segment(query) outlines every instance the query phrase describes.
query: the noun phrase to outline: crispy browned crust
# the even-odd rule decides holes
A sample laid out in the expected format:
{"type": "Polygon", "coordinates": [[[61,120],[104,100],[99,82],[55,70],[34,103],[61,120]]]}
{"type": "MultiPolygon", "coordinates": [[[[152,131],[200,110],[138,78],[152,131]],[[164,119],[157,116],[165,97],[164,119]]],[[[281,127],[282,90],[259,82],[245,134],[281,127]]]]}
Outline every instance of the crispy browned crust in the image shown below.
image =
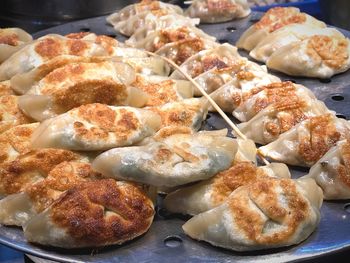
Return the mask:
{"type": "Polygon", "coordinates": [[[10,81],[3,81],[1,82],[0,83],[0,96],[9,95],[13,95],[15,94],[12,88],[11,87],[10,81]]]}
{"type": "Polygon", "coordinates": [[[258,244],[270,245],[284,242],[291,238],[296,231],[298,227],[308,216],[310,212],[310,208],[307,202],[297,190],[295,181],[288,179],[270,179],[266,178],[263,180],[259,180],[240,189],[240,194],[228,199],[228,203],[231,214],[235,221],[236,226],[240,229],[247,239],[258,244]],[[266,223],[260,212],[252,208],[251,202],[264,212],[271,221],[279,224],[283,224],[284,228],[277,232],[272,233],[264,230],[266,223]],[[286,202],[286,207],[282,206],[278,196],[282,194],[286,202]],[[278,194],[279,187],[283,192],[278,194]]]}
{"type": "Polygon", "coordinates": [[[348,42],[346,38],[332,38],[328,36],[314,35],[308,39],[307,46],[307,54],[317,62],[322,61],[328,66],[335,69],[340,69],[346,64],[349,57],[348,50],[348,42]]]}
{"type": "Polygon", "coordinates": [[[205,49],[205,45],[202,39],[198,38],[192,38],[188,39],[180,40],[176,42],[173,43],[176,44],[177,51],[175,55],[171,55],[170,59],[174,61],[177,65],[180,65],[187,59],[200,51],[205,49]]]}
{"type": "Polygon", "coordinates": [[[75,109],[79,117],[93,125],[93,127],[89,128],[85,127],[83,123],[78,121],[74,121],[74,128],[77,136],[90,140],[95,138],[99,139],[108,137],[109,133],[115,133],[120,140],[127,140],[131,133],[136,130],[140,128],[141,124],[135,113],[131,112],[126,109],[121,109],[117,112],[113,110],[106,105],[96,103],[80,106],[79,108],[75,109]]]}
{"type": "Polygon", "coordinates": [[[348,139],[345,144],[342,145],[340,150],[341,152],[342,159],[342,163],[337,167],[337,171],[339,176],[339,178],[346,186],[350,188],[350,142],[348,139]]]}
{"type": "Polygon", "coordinates": [[[27,193],[31,200],[37,213],[41,212],[48,207],[65,191],[73,187],[82,182],[90,180],[102,179],[102,175],[94,171],[89,163],[85,163],[72,161],[70,162],[64,161],[56,166],[49,172],[48,177],[41,181],[26,188],[25,191],[27,193]]]}
{"type": "Polygon", "coordinates": [[[179,27],[181,28],[171,29],[163,29],[159,31],[159,35],[155,42],[153,44],[152,50],[149,50],[153,52],[159,49],[166,44],[186,39],[191,38],[190,32],[187,27],[179,27]]]}
{"type": "Polygon", "coordinates": [[[268,10],[260,20],[260,21],[255,24],[255,28],[260,29],[266,28],[269,32],[272,32],[280,28],[290,24],[296,23],[301,24],[305,22],[306,20],[306,16],[304,13],[300,13],[300,12],[293,8],[285,7],[276,7],[268,10]]]}
{"type": "Polygon", "coordinates": [[[334,117],[330,114],[323,115],[310,118],[307,124],[307,127],[310,132],[309,136],[299,138],[299,144],[298,151],[301,157],[307,162],[315,162],[321,158],[341,137],[341,133],[337,131],[334,121],[334,117]]]}
{"type": "Polygon", "coordinates": [[[135,4],[135,8],[137,12],[140,12],[150,10],[150,11],[155,10],[159,10],[160,8],[160,6],[159,1],[147,0],[143,0],[139,3],[135,4]]]}
{"type": "Polygon", "coordinates": [[[209,0],[204,2],[207,4],[208,10],[213,16],[218,15],[222,15],[234,13],[237,10],[238,6],[238,5],[229,0],[209,0]]]}
{"type": "Polygon", "coordinates": [[[19,36],[17,34],[13,33],[9,33],[5,31],[0,30],[0,44],[4,44],[12,46],[18,46],[20,42],[19,41],[19,36]]]}
{"type": "Polygon", "coordinates": [[[0,194],[4,194],[7,195],[19,192],[28,186],[46,177],[51,170],[57,165],[65,161],[80,160],[80,156],[68,150],[52,149],[41,149],[39,150],[34,150],[22,155],[19,155],[14,161],[3,163],[0,167],[0,194]]]}
{"type": "Polygon", "coordinates": [[[20,154],[25,154],[31,150],[31,136],[36,128],[39,126],[39,123],[29,124],[21,125],[14,127],[0,134],[0,163],[2,163],[10,160],[9,152],[14,150],[20,154]]]}
{"type": "Polygon", "coordinates": [[[25,124],[32,122],[32,120],[25,116],[18,106],[18,97],[14,95],[6,95],[0,97],[0,133],[10,128],[18,125],[25,124]]]}
{"type": "Polygon", "coordinates": [[[154,209],[151,200],[143,193],[141,189],[129,183],[123,182],[118,182],[111,179],[102,180],[87,182],[81,184],[68,190],[62,197],[52,204],[50,208],[50,217],[55,225],[65,230],[78,246],[89,246],[94,247],[112,244],[119,244],[132,239],[146,232],[150,226],[152,222],[154,214],[154,209]]]}
{"type": "Polygon", "coordinates": [[[71,39],[81,39],[90,34],[92,33],[89,32],[78,32],[74,33],[70,33],[64,36],[71,39]]]}

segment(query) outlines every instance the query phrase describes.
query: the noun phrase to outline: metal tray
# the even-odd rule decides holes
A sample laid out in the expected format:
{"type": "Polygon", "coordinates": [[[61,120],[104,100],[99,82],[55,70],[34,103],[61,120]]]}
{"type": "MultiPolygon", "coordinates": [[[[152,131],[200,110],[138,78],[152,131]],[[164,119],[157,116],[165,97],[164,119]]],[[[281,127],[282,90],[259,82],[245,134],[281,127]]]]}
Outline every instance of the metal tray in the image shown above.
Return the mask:
{"type": "MultiPolygon", "coordinates": [[[[134,240],[120,246],[111,246],[99,249],[88,249],[68,250],[39,246],[27,243],[20,228],[0,226],[0,243],[29,254],[40,257],[57,261],[70,262],[185,262],[279,262],[309,260],[318,257],[343,252],[350,247],[350,202],[324,202],[321,211],[321,221],[319,227],[309,238],[299,245],[278,249],[240,253],[214,247],[204,242],[194,241],[184,234],[181,227],[189,217],[168,214],[161,205],[162,198],[160,195],[155,220],[150,229],[146,234],[134,240]]],[[[304,85],[312,90],[318,98],[326,103],[329,108],[336,111],[339,117],[350,119],[350,70],[349,72],[335,76],[331,79],[323,80],[300,78],[293,78],[279,73],[271,72],[284,79],[291,80],[304,85]]],[[[33,37],[39,37],[51,33],[65,34],[73,32],[86,31],[109,35],[123,41],[126,38],[115,33],[112,27],[107,24],[104,16],[70,23],[55,27],[36,33],[33,37]]],[[[262,13],[254,12],[248,17],[241,20],[225,23],[210,25],[201,25],[200,28],[212,35],[216,36],[219,42],[228,42],[234,44],[243,31],[261,17],[262,13]]],[[[216,114],[209,114],[202,129],[218,129],[226,127],[225,122],[216,114]]],[[[294,178],[306,174],[308,170],[298,167],[290,167],[294,178]]],[[[342,30],[345,35],[350,36],[350,32],[342,30]]],[[[247,56],[245,52],[241,54],[247,56]]]]}

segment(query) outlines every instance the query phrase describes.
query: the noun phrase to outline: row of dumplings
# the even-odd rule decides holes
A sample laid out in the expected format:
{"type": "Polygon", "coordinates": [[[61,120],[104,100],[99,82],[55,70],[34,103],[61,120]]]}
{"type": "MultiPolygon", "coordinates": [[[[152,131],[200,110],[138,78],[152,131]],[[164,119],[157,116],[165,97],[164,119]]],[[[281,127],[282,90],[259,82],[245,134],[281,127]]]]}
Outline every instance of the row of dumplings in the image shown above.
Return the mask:
{"type": "Polygon", "coordinates": [[[249,51],[249,55],[258,61],[265,63],[268,68],[294,76],[301,76],[321,78],[329,78],[336,74],[347,71],[350,67],[350,46],[349,39],[344,36],[341,32],[334,28],[326,27],[326,24],[302,12],[298,9],[293,7],[283,8],[273,8],[266,12],[260,20],[245,31],[237,42],[237,47],[249,51]]]}

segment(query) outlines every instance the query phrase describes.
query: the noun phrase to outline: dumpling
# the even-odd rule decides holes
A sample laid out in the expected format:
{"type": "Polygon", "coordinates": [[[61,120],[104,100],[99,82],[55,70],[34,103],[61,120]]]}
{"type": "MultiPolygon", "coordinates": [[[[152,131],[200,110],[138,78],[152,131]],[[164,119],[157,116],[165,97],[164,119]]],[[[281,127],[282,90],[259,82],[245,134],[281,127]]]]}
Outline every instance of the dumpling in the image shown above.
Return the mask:
{"type": "Polygon", "coordinates": [[[151,111],[129,107],[116,107],[95,103],[97,104],[89,104],[78,107],[56,117],[47,120],[41,123],[32,136],[32,144],[34,148],[60,148],[73,150],[92,151],[105,150],[116,147],[132,145],[153,134],[160,128],[161,120],[159,115],[151,111]]]}
{"type": "Polygon", "coordinates": [[[301,85],[294,84],[288,81],[286,82],[280,82],[274,83],[261,87],[260,92],[257,88],[244,98],[240,106],[236,108],[233,112],[233,116],[237,118],[239,121],[244,122],[248,121],[261,111],[270,105],[278,103],[282,101],[287,102],[291,104],[296,103],[301,100],[309,101],[316,100],[316,98],[312,92],[308,89],[301,85]]]}
{"type": "Polygon", "coordinates": [[[133,68],[127,64],[118,62],[106,61],[97,63],[72,63],[56,69],[43,78],[36,84],[24,95],[19,98],[19,106],[24,113],[34,119],[40,121],[53,117],[85,104],[99,103],[116,106],[120,105],[127,106],[141,107],[145,106],[148,100],[148,95],[140,90],[129,86],[135,81],[136,76],[133,68]]]}
{"type": "Polygon", "coordinates": [[[212,245],[238,251],[249,251],[263,249],[282,247],[297,244],[305,240],[317,227],[320,221],[320,209],[323,197],[322,190],[318,187],[313,179],[299,179],[299,180],[267,178],[248,185],[243,186],[235,190],[222,205],[203,213],[196,215],[183,225],[184,232],[192,238],[208,242],[212,245]]]}
{"type": "Polygon", "coordinates": [[[261,41],[259,43],[249,54],[252,57],[257,60],[262,62],[266,62],[273,53],[283,47],[294,42],[298,42],[303,40],[314,35],[334,36],[339,37],[344,37],[342,33],[337,30],[333,28],[321,28],[308,25],[300,24],[291,24],[273,32],[268,36],[261,41]]]}
{"type": "Polygon", "coordinates": [[[350,143],[349,139],[340,141],[333,147],[318,161],[311,168],[308,175],[304,177],[309,177],[314,178],[316,182],[323,190],[324,195],[324,199],[329,200],[350,199],[350,183],[349,179],[350,175],[350,143]]]}
{"type": "Polygon", "coordinates": [[[6,95],[15,95],[14,91],[11,85],[11,82],[9,81],[1,81],[0,84],[0,97],[6,95]]]}
{"type": "Polygon", "coordinates": [[[0,200],[0,224],[23,226],[30,218],[43,211],[59,198],[63,192],[73,187],[82,182],[90,180],[102,179],[103,177],[98,173],[92,170],[91,165],[88,163],[73,161],[64,161],[53,168],[48,174],[46,178],[25,188],[22,192],[10,195],[0,200]]]}
{"type": "Polygon", "coordinates": [[[156,54],[166,57],[174,62],[178,65],[180,65],[193,55],[197,54],[200,50],[210,49],[219,45],[218,43],[204,39],[196,37],[197,38],[193,38],[181,40],[171,43],[165,45],[156,51],[156,54]]]}
{"type": "MultiPolygon", "coordinates": [[[[121,59],[122,60],[120,61],[126,63],[132,66],[136,72],[145,75],[169,76],[170,70],[171,70],[169,65],[164,59],[157,57],[125,57],[121,59]]],[[[112,58],[116,61],[118,61],[118,59],[112,58]]]]}
{"type": "Polygon", "coordinates": [[[32,36],[23,30],[19,28],[0,28],[0,64],[24,46],[24,44],[28,43],[28,42],[32,41],[32,36]]]}
{"type": "Polygon", "coordinates": [[[294,42],[281,48],[273,53],[266,63],[269,68],[294,76],[301,76],[323,78],[329,78],[336,74],[346,71],[350,68],[350,46],[349,39],[342,36],[329,36],[315,35],[299,42],[294,42]]]}
{"type": "Polygon", "coordinates": [[[161,119],[161,127],[172,126],[185,126],[197,131],[201,128],[203,122],[206,118],[208,110],[208,104],[206,99],[191,98],[193,99],[185,99],[181,101],[171,102],[165,104],[160,106],[146,108],[160,115],[161,119]]]}
{"type": "Polygon", "coordinates": [[[140,146],[116,148],[103,153],[96,158],[92,164],[94,169],[105,176],[117,179],[134,181],[151,185],[171,187],[209,178],[219,172],[228,168],[231,164],[237,152],[237,141],[215,132],[183,133],[176,128],[171,130],[167,129],[161,136],[157,136],[155,140],[140,146]]]}
{"type": "Polygon", "coordinates": [[[18,105],[18,101],[19,97],[14,95],[3,95],[5,96],[0,96],[0,134],[5,131],[15,126],[23,124],[27,124],[33,122],[33,120],[29,118],[19,109],[18,105]]]}
{"type": "Polygon", "coordinates": [[[39,125],[39,123],[34,123],[30,124],[25,124],[16,126],[9,129],[0,134],[0,164],[4,162],[12,161],[17,158],[17,156],[28,153],[31,149],[31,137],[34,131],[39,125]]]}
{"type": "Polygon", "coordinates": [[[306,24],[312,26],[321,28],[325,28],[326,24],[320,21],[305,13],[301,13],[299,9],[294,7],[276,7],[268,10],[262,17],[259,22],[255,23],[244,32],[236,44],[237,47],[244,49],[249,51],[256,47],[259,43],[261,41],[268,36],[273,32],[288,25],[293,24],[306,24]]]}
{"type": "Polygon", "coordinates": [[[196,17],[200,18],[201,23],[217,23],[224,22],[236,19],[245,17],[249,15],[251,11],[249,7],[249,4],[247,0],[193,0],[190,7],[185,11],[185,14],[191,17],[196,17]]]}
{"type": "Polygon", "coordinates": [[[287,132],[283,134],[275,141],[259,149],[259,152],[264,156],[274,160],[286,163],[286,164],[302,166],[311,166],[314,164],[338,141],[350,138],[350,124],[346,121],[337,117],[332,114],[325,114],[320,116],[316,116],[302,122],[287,132]]]}
{"type": "Polygon", "coordinates": [[[188,81],[182,80],[172,80],[167,77],[157,76],[145,76],[140,74],[136,76],[136,80],[131,85],[144,92],[148,95],[146,106],[158,106],[162,105],[166,103],[178,101],[189,98],[193,98],[193,92],[194,88],[192,84],[188,81]]]}
{"type": "Polygon", "coordinates": [[[164,10],[165,10],[182,15],[183,13],[182,9],[179,6],[158,1],[143,0],[138,3],[130,5],[129,5],[107,17],[107,21],[111,24],[113,25],[118,22],[120,21],[124,21],[131,17],[143,12],[147,11],[164,10]]]}
{"type": "MultiPolygon", "coordinates": [[[[180,67],[182,70],[194,78],[206,71],[207,71],[213,68],[221,69],[234,64],[237,64],[236,60],[242,60],[242,59],[237,50],[237,48],[229,44],[226,43],[207,50],[203,50],[194,55],[186,60],[180,67]]],[[[171,74],[171,78],[176,79],[186,79],[182,73],[176,70],[171,74]]]]}
{"type": "Polygon", "coordinates": [[[24,231],[24,235],[28,242],[49,246],[68,248],[97,247],[102,247],[114,244],[120,244],[133,239],[141,235],[147,231],[151,225],[155,213],[153,203],[140,188],[130,183],[117,181],[110,179],[100,180],[84,182],[70,189],[43,212],[35,216],[23,227],[24,231]]]}
{"type": "Polygon", "coordinates": [[[217,39],[207,34],[203,31],[193,26],[179,26],[177,27],[173,27],[161,29],[154,31],[149,32],[146,28],[142,28],[141,30],[137,30],[129,39],[124,42],[128,45],[137,48],[142,48],[149,51],[154,52],[161,48],[166,44],[174,42],[181,40],[199,37],[197,38],[205,39],[210,41],[214,41],[217,39]]]}
{"type": "Polygon", "coordinates": [[[254,183],[258,180],[263,180],[271,177],[290,178],[290,174],[287,166],[280,163],[273,163],[266,166],[262,166],[258,167],[252,163],[247,161],[245,162],[236,162],[230,168],[219,173],[207,180],[202,181],[196,184],[179,189],[167,195],[164,201],[164,205],[167,210],[174,213],[178,213],[194,215],[207,211],[222,204],[234,190],[242,186],[254,183]]]}
{"type": "Polygon", "coordinates": [[[2,196],[17,193],[23,190],[30,185],[40,181],[47,177],[49,172],[57,165],[65,161],[81,160],[85,159],[82,156],[70,151],[58,149],[41,149],[39,150],[34,150],[18,156],[12,161],[4,163],[0,165],[0,196],[2,196]]]}

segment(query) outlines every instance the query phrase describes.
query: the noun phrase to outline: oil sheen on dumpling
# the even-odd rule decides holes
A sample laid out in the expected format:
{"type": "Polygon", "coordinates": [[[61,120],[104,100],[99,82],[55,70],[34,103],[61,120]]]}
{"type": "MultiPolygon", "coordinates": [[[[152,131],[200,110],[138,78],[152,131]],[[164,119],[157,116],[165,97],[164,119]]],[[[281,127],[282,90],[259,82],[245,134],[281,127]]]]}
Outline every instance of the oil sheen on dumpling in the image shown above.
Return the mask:
{"type": "Polygon", "coordinates": [[[302,166],[311,166],[314,164],[338,141],[350,138],[350,124],[343,119],[338,118],[332,114],[325,114],[320,116],[316,116],[302,122],[287,132],[283,134],[275,141],[259,149],[259,152],[264,156],[274,160],[286,163],[286,164],[302,166]]]}
{"type": "Polygon", "coordinates": [[[349,139],[340,141],[333,147],[315,164],[311,168],[308,175],[304,177],[309,177],[314,178],[316,182],[323,190],[324,195],[324,199],[329,200],[350,199],[350,140],[349,139]]]}
{"type": "MultiPolygon", "coordinates": [[[[103,153],[94,160],[93,164],[93,168],[105,176],[117,179],[128,180],[144,183],[156,186],[161,186],[172,187],[209,178],[219,172],[228,168],[231,164],[237,152],[237,143],[235,140],[219,134],[215,132],[183,133],[177,133],[168,135],[166,131],[163,136],[157,136],[157,139],[141,146],[131,147],[116,148],[103,153]]],[[[175,132],[180,129],[175,128],[175,132]]]]}
{"type": "Polygon", "coordinates": [[[302,179],[296,180],[286,179],[266,178],[263,180],[259,180],[254,183],[236,189],[223,204],[215,208],[195,216],[183,225],[183,229],[185,233],[194,239],[208,242],[213,245],[237,251],[249,251],[288,246],[300,243],[310,236],[312,232],[316,229],[320,221],[320,209],[323,197],[322,191],[317,185],[313,179],[302,179]]]}
{"type": "Polygon", "coordinates": [[[85,104],[100,103],[115,106],[121,105],[125,106],[142,107],[146,105],[148,98],[147,94],[138,89],[129,86],[135,79],[135,72],[133,68],[127,64],[118,62],[105,61],[97,63],[72,63],[56,69],[43,78],[24,95],[19,98],[19,106],[25,114],[36,120],[41,121],[58,115],[85,104]]]}
{"type": "Polygon", "coordinates": [[[249,51],[256,47],[264,38],[268,36],[273,32],[285,26],[292,24],[307,24],[316,27],[325,28],[326,24],[312,17],[305,13],[301,13],[299,9],[294,7],[276,7],[268,10],[257,23],[254,24],[250,27],[242,34],[240,38],[236,44],[238,48],[241,48],[249,51]]]}
{"type": "Polygon", "coordinates": [[[70,189],[43,212],[35,216],[23,227],[25,238],[30,242],[48,246],[68,248],[95,247],[102,247],[114,244],[120,244],[133,239],[141,235],[147,231],[153,221],[154,213],[154,208],[153,203],[140,188],[130,183],[108,179],[100,180],[84,182],[70,189]]]}
{"type": "Polygon", "coordinates": [[[247,0],[193,0],[190,7],[185,11],[185,14],[191,17],[196,17],[200,18],[201,23],[217,23],[224,22],[236,19],[245,17],[249,15],[251,11],[247,0]]]}
{"type": "Polygon", "coordinates": [[[294,76],[300,76],[324,78],[329,78],[336,74],[346,71],[350,68],[350,44],[349,39],[342,36],[335,36],[315,35],[299,42],[294,42],[281,48],[272,54],[270,58],[267,60],[266,64],[269,68],[294,76]]]}
{"type": "Polygon", "coordinates": [[[207,211],[222,204],[234,190],[242,186],[253,183],[260,179],[262,180],[266,178],[275,177],[286,178],[290,178],[290,174],[288,168],[285,164],[277,163],[273,163],[266,166],[257,166],[250,162],[245,161],[243,162],[235,162],[230,168],[219,173],[210,179],[202,181],[196,184],[182,188],[167,195],[164,201],[165,208],[170,212],[194,215],[207,211]]]}
{"type": "Polygon", "coordinates": [[[23,30],[19,28],[0,28],[0,63],[1,63],[11,56],[13,54],[19,50],[24,46],[24,44],[28,43],[32,40],[32,36],[23,30]]]}
{"type": "Polygon", "coordinates": [[[297,97],[296,99],[286,98],[275,103],[260,111],[260,112],[247,122],[237,124],[242,133],[255,142],[263,145],[275,141],[282,134],[290,130],[296,125],[306,119],[316,116],[328,113],[330,112],[326,106],[322,101],[308,99],[308,100],[301,99],[297,97]]]}
{"type": "Polygon", "coordinates": [[[115,107],[97,103],[84,105],[52,118],[42,122],[32,137],[32,144],[34,148],[61,148],[73,150],[87,150],[91,151],[104,150],[112,148],[131,145],[140,141],[146,137],[153,135],[160,127],[161,123],[161,119],[159,115],[151,111],[129,107],[115,107]]]}
{"type": "Polygon", "coordinates": [[[0,224],[23,226],[32,217],[41,212],[51,205],[56,200],[60,197],[63,192],[73,187],[82,182],[90,180],[102,179],[102,175],[92,170],[91,165],[88,163],[73,161],[64,161],[53,168],[48,174],[46,178],[25,188],[22,192],[10,195],[0,200],[0,224]]]}

